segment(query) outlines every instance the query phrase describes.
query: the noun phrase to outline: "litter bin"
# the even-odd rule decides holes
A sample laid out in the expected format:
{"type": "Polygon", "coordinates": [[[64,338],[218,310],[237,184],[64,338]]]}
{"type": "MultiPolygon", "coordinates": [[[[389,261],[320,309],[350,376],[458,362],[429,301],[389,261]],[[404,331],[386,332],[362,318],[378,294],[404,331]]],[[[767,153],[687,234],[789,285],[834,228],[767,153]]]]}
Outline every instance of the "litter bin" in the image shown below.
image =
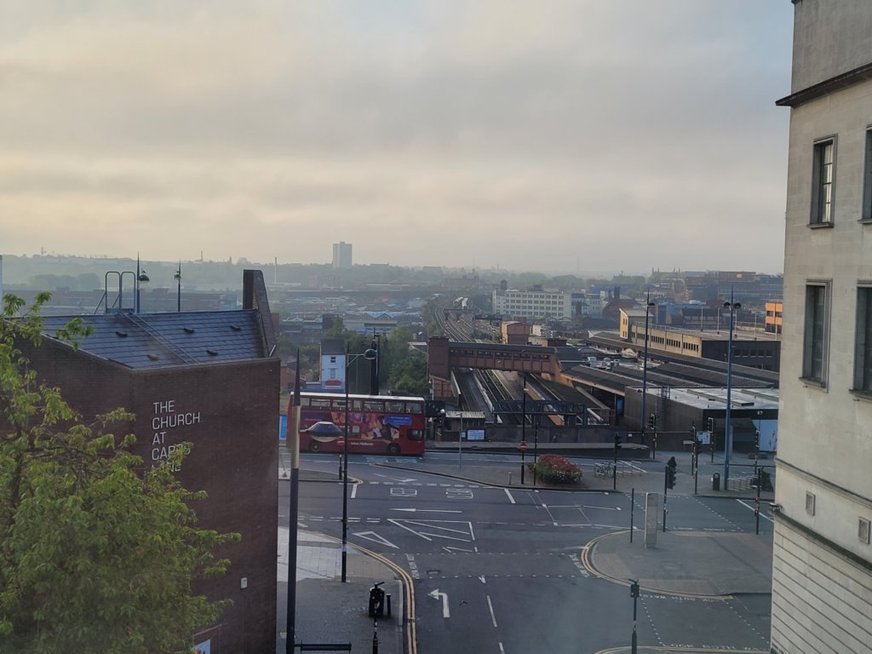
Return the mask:
{"type": "Polygon", "coordinates": [[[720,474],[715,472],[712,476],[712,491],[720,491],[720,474]]]}

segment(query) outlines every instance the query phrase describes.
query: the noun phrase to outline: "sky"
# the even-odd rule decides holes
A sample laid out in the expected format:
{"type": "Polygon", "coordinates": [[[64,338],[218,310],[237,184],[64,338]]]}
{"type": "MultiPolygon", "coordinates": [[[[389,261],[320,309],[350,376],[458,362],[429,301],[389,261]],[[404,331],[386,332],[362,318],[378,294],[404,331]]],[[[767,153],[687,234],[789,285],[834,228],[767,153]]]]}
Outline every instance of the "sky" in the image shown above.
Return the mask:
{"type": "Polygon", "coordinates": [[[0,5],[0,254],[50,253],[89,256],[143,256],[143,260],[246,259],[255,262],[329,263],[337,241],[352,243],[354,262],[580,273],[726,269],[780,273],[783,261],[788,112],[773,101],[789,94],[793,6],[786,0],[484,0],[464,2],[452,0],[4,0],[0,5]]]}

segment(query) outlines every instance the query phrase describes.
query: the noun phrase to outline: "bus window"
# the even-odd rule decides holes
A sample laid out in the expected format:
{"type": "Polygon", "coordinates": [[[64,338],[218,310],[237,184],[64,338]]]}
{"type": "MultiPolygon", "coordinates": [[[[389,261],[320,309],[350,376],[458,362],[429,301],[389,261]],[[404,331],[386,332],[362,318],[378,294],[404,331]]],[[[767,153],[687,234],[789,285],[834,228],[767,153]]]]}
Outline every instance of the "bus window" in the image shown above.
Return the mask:
{"type": "Polygon", "coordinates": [[[403,413],[403,402],[391,401],[387,401],[385,404],[386,408],[385,410],[389,412],[398,413],[403,413]]]}
{"type": "Polygon", "coordinates": [[[422,411],[422,407],[421,403],[417,402],[409,402],[405,404],[406,408],[406,412],[412,414],[420,414],[422,411]]]}
{"type": "Polygon", "coordinates": [[[315,408],[330,409],[331,405],[331,398],[311,398],[311,402],[310,406],[315,408]]]}
{"type": "Polygon", "coordinates": [[[364,400],[363,407],[365,411],[376,412],[380,412],[384,410],[384,407],[382,402],[378,400],[364,400]]]}

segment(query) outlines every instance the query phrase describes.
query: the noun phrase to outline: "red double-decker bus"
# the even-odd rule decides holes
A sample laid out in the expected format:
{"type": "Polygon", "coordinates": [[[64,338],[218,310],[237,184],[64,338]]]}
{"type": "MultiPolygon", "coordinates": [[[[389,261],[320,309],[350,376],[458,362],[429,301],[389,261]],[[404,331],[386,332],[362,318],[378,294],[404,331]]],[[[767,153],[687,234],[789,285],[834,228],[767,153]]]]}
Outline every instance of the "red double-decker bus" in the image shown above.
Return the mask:
{"type": "MultiPolygon", "coordinates": [[[[349,416],[349,435],[348,452],[357,453],[419,456],[424,453],[425,417],[425,400],[421,397],[349,395],[349,406],[346,414],[346,396],[329,393],[303,392],[301,396],[300,431],[300,451],[343,453],[345,432],[345,416],[349,416]]],[[[288,414],[293,416],[293,398],[291,398],[288,414]]]]}

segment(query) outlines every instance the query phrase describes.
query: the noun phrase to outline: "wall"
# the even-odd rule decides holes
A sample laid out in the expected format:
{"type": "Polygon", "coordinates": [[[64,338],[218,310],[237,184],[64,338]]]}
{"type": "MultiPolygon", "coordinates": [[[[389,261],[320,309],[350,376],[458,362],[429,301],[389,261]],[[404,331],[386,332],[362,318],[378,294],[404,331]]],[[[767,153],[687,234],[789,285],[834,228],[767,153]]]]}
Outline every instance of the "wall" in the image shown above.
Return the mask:
{"type": "Polygon", "coordinates": [[[231,598],[235,604],[223,614],[221,632],[212,634],[212,654],[274,651],[276,627],[277,485],[277,447],[279,359],[268,359],[228,364],[199,365],[136,371],[66,348],[46,339],[44,348],[27,349],[32,364],[43,380],[60,387],[66,400],[87,419],[121,406],[137,414],[133,429],[138,438],[136,450],[146,463],[163,461],[169,451],[161,450],[188,440],[194,447],[178,474],[189,490],[205,490],[209,498],[194,505],[201,527],[242,534],[242,540],[219,554],[232,560],[230,571],[224,578],[203,583],[197,590],[215,598],[231,598]],[[247,577],[248,589],[240,589],[240,578],[247,577]]]}

